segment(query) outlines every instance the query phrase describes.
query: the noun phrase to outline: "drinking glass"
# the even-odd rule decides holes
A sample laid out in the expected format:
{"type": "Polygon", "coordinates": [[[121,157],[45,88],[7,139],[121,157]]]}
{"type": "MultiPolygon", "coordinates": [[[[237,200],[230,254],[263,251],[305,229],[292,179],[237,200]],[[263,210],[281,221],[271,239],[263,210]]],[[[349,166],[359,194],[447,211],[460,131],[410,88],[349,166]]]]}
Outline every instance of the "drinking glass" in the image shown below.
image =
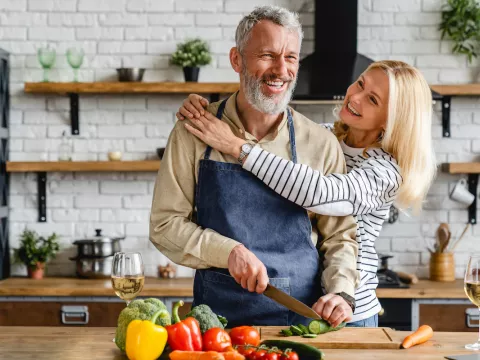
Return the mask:
{"type": "Polygon", "coordinates": [[[66,54],[68,63],[72,68],[74,72],[74,82],[78,82],[78,70],[81,66],[83,62],[84,57],[84,53],[83,49],[72,48],[68,48],[66,54]]]}
{"type": "MultiPolygon", "coordinates": [[[[469,300],[480,309],[480,254],[475,254],[470,256],[468,264],[465,272],[464,283],[464,289],[469,300]]],[[[465,345],[465,348],[471,350],[480,350],[480,327],[479,330],[479,338],[476,343],[470,344],[465,345]]]]}
{"type": "Polygon", "coordinates": [[[53,66],[55,62],[56,57],[56,53],[55,49],[50,48],[47,46],[48,47],[43,47],[38,49],[37,53],[37,57],[43,69],[43,80],[44,82],[48,82],[48,72],[53,66]]]}
{"type": "Polygon", "coordinates": [[[137,252],[133,253],[117,252],[114,256],[112,267],[112,272],[111,276],[112,286],[117,296],[126,302],[127,306],[132,300],[136,298],[143,288],[145,279],[144,272],[144,265],[142,259],[141,254],[137,252]]]}

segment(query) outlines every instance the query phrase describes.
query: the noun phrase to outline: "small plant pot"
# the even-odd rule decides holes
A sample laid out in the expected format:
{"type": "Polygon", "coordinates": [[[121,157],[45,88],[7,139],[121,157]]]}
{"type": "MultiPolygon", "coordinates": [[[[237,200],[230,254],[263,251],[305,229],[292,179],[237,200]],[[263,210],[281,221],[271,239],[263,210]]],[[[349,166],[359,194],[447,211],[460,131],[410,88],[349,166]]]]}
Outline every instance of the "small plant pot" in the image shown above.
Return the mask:
{"type": "Polygon", "coordinates": [[[38,280],[43,278],[44,274],[45,264],[43,263],[36,263],[38,264],[34,267],[29,267],[27,268],[28,276],[29,278],[36,279],[38,280]]]}
{"type": "Polygon", "coordinates": [[[184,67],[183,69],[185,81],[188,82],[198,82],[199,70],[201,69],[198,67],[184,67]]]}

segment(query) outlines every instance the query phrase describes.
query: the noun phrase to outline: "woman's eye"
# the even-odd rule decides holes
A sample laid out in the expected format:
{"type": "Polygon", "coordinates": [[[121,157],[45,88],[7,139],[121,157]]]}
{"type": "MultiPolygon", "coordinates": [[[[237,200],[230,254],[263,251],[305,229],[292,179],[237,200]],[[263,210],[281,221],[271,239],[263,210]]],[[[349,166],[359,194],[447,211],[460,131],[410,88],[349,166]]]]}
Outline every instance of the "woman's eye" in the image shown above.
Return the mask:
{"type": "Polygon", "coordinates": [[[370,99],[371,100],[373,104],[377,105],[378,104],[375,98],[376,97],[371,96],[370,99]]]}
{"type": "Polygon", "coordinates": [[[360,80],[358,80],[358,84],[363,90],[363,82],[360,80]]]}

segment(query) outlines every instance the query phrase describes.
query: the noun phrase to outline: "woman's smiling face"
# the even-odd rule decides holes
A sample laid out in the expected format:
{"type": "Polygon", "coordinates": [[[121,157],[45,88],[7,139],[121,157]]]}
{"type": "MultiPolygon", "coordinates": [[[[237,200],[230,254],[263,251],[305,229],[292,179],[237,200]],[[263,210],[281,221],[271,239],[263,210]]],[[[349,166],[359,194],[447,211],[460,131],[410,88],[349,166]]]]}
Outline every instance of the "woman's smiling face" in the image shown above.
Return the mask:
{"type": "Polygon", "coordinates": [[[353,129],[367,131],[381,131],[385,129],[388,111],[389,89],[389,80],[387,75],[382,69],[374,68],[361,75],[347,90],[343,106],[339,114],[341,121],[353,129]]]}

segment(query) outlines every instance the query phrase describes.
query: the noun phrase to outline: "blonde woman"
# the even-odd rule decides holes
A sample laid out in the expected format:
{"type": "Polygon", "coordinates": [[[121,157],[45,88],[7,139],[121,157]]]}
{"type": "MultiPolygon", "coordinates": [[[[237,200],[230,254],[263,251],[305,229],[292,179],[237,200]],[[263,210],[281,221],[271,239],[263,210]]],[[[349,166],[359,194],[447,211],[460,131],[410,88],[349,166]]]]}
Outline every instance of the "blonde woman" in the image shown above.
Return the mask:
{"type": "MultiPolygon", "coordinates": [[[[358,80],[348,88],[343,105],[337,111],[338,120],[333,124],[324,125],[336,135],[344,152],[348,174],[333,174],[325,176],[315,169],[279,157],[262,149],[260,140],[250,151],[242,165],[245,170],[249,171],[281,196],[312,212],[336,216],[355,215],[358,225],[356,237],[359,247],[357,266],[361,280],[355,294],[356,307],[350,326],[378,326],[378,313],[381,307],[376,295],[378,257],[374,247],[374,243],[394,201],[399,205],[419,210],[435,174],[436,166],[431,140],[432,97],[428,84],[417,69],[401,61],[379,61],[371,64],[358,80]]],[[[190,118],[195,127],[185,124],[188,130],[209,145],[221,152],[238,158],[242,147],[246,141],[233,133],[228,125],[202,109],[208,102],[201,97],[192,93],[177,114],[178,119],[190,118]]],[[[318,302],[312,306],[318,313],[322,312],[323,304],[318,302]]]]}

